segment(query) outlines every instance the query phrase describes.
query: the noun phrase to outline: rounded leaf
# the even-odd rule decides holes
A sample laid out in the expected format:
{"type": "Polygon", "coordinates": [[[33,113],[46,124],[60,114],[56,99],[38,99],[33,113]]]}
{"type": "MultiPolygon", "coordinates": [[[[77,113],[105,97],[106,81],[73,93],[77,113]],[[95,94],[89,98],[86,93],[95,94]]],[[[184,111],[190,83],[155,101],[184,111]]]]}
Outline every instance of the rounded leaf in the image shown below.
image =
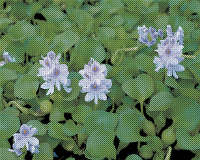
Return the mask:
{"type": "Polygon", "coordinates": [[[122,87],[123,91],[131,97],[136,99],[140,102],[142,102],[148,98],[150,97],[154,90],[154,84],[151,78],[151,77],[146,74],[140,74],[137,78],[133,79],[131,79],[122,84],[122,87]]]}
{"type": "Polygon", "coordinates": [[[0,114],[0,138],[3,138],[8,139],[13,136],[13,134],[17,132],[19,130],[20,126],[20,122],[19,118],[13,115],[5,114],[0,114]]]}
{"type": "Polygon", "coordinates": [[[46,39],[44,37],[40,36],[33,35],[35,36],[32,36],[27,39],[26,40],[24,44],[25,45],[26,53],[31,56],[33,56],[44,55],[50,51],[50,48],[48,44],[46,39]]]}
{"type": "Polygon", "coordinates": [[[16,80],[18,77],[16,73],[17,72],[9,69],[5,69],[1,68],[0,71],[1,78],[0,79],[0,86],[2,86],[7,82],[11,80],[16,80]]]}
{"type": "Polygon", "coordinates": [[[173,101],[174,97],[171,93],[167,91],[162,91],[164,92],[160,92],[155,95],[150,101],[150,104],[149,111],[164,111],[168,109],[169,106],[170,108],[169,104],[173,101]]]}
{"type": "Polygon", "coordinates": [[[36,76],[28,75],[24,75],[18,79],[15,83],[14,88],[14,95],[19,98],[26,99],[31,99],[36,97],[36,93],[38,89],[39,85],[39,83],[36,76]]]}
{"type": "Polygon", "coordinates": [[[94,131],[95,130],[99,128],[106,128],[110,130],[111,130],[115,131],[114,130],[118,122],[118,120],[119,116],[113,113],[103,111],[99,110],[95,110],[97,111],[94,111],[88,114],[87,115],[84,119],[84,125],[86,132],[88,135],[94,131]],[[110,123],[111,122],[113,123],[110,123]]]}
{"type": "Polygon", "coordinates": [[[79,127],[76,125],[75,125],[74,121],[69,119],[69,121],[68,119],[64,125],[63,124],[63,129],[64,133],[68,136],[73,136],[79,133],[81,133],[84,128],[83,127],[79,127]]]}
{"type": "Polygon", "coordinates": [[[132,154],[128,156],[128,158],[127,156],[125,160],[141,160],[143,159],[139,156],[135,154],[132,154]]]}
{"type": "Polygon", "coordinates": [[[40,121],[36,120],[31,120],[27,122],[27,123],[28,126],[32,125],[32,128],[37,128],[37,130],[36,134],[33,135],[45,135],[47,131],[47,129],[40,121]]]}
{"type": "Polygon", "coordinates": [[[116,134],[112,131],[105,128],[100,128],[98,129],[93,131],[89,136],[87,140],[86,148],[89,153],[92,157],[96,158],[100,158],[104,156],[109,158],[116,159],[116,151],[115,147],[113,143],[115,135],[116,134]]]}

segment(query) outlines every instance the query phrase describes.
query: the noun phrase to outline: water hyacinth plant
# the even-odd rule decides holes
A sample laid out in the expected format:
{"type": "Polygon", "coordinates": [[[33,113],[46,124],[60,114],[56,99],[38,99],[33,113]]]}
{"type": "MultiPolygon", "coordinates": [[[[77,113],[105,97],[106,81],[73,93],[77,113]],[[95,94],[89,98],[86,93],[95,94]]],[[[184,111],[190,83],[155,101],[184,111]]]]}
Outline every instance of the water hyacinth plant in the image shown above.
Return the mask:
{"type": "Polygon", "coordinates": [[[88,92],[85,97],[85,101],[89,102],[94,99],[95,104],[98,104],[98,99],[100,99],[106,101],[107,99],[107,98],[106,94],[110,92],[108,89],[110,89],[112,85],[111,79],[107,79],[105,78],[107,74],[107,70],[105,65],[100,65],[100,63],[91,58],[91,59],[88,63],[88,65],[84,65],[84,69],[79,71],[79,73],[85,78],[81,80],[80,81],[78,85],[82,87],[82,88],[81,92],[84,93],[88,92]]]}
{"type": "Polygon", "coordinates": [[[12,59],[8,52],[4,51],[3,56],[3,57],[5,60],[6,61],[1,61],[0,64],[0,66],[2,66],[7,63],[10,62],[15,62],[16,61],[14,57],[12,59]]]}
{"type": "Polygon", "coordinates": [[[200,147],[200,61],[200,2],[196,0],[186,0],[182,1],[164,0],[78,0],[1,0],[0,5],[0,135],[0,159],[16,160],[20,159],[31,159],[36,160],[45,159],[54,160],[52,159],[116,160],[145,159],[162,160],[185,159],[186,155],[191,160],[200,159],[199,151],[200,147]],[[176,152],[184,156],[175,158],[176,152]],[[188,153],[192,153],[190,157],[188,153]]]}
{"type": "Polygon", "coordinates": [[[167,76],[172,76],[172,74],[174,78],[178,79],[178,77],[176,73],[178,70],[178,72],[183,71],[185,70],[184,66],[180,65],[179,63],[184,60],[184,57],[181,57],[182,53],[182,49],[184,48],[183,43],[183,39],[182,37],[184,36],[182,28],[181,29],[180,25],[176,33],[173,33],[169,24],[167,27],[166,33],[167,31],[167,37],[165,40],[161,40],[161,44],[158,44],[158,49],[154,51],[158,52],[159,56],[160,57],[156,57],[155,55],[155,58],[153,62],[155,63],[157,68],[155,70],[157,73],[161,68],[165,67],[166,70],[167,68],[167,76]]]}
{"type": "Polygon", "coordinates": [[[54,90],[54,84],[60,92],[61,89],[61,86],[60,86],[62,83],[64,90],[65,88],[66,92],[71,92],[71,88],[66,87],[71,85],[71,81],[68,79],[67,78],[68,74],[69,74],[67,65],[65,64],[59,64],[60,54],[55,58],[55,53],[52,51],[50,51],[47,55],[47,57],[41,57],[45,60],[39,60],[40,64],[44,66],[41,68],[39,68],[39,72],[38,76],[42,76],[43,78],[46,82],[41,85],[41,88],[45,89],[49,89],[46,95],[53,94],[54,90]]]}
{"type": "Polygon", "coordinates": [[[32,128],[32,126],[28,126],[25,124],[23,124],[20,128],[20,133],[16,133],[13,135],[15,143],[13,145],[13,149],[8,149],[8,151],[14,152],[18,155],[16,156],[19,156],[23,153],[19,150],[24,147],[25,144],[27,149],[29,151],[31,151],[31,153],[37,153],[39,152],[37,148],[39,147],[39,140],[35,137],[31,137],[37,132],[37,128],[32,128]]]}

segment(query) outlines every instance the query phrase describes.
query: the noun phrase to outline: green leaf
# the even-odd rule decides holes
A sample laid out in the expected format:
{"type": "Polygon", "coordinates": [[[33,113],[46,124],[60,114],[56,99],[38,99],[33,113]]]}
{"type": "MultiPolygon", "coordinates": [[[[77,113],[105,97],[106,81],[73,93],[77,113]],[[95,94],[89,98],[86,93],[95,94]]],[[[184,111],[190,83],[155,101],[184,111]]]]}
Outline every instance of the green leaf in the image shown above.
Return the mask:
{"type": "Polygon", "coordinates": [[[131,79],[122,84],[122,87],[123,91],[131,97],[138,100],[139,102],[143,102],[146,99],[150,97],[154,90],[154,85],[152,80],[151,77],[150,77],[146,74],[140,74],[137,78],[133,79],[131,79]]]}
{"type": "Polygon", "coordinates": [[[14,133],[15,133],[19,130],[20,126],[20,122],[19,118],[13,115],[5,114],[0,114],[0,138],[3,138],[8,139],[12,137],[14,133]]]}
{"type": "Polygon", "coordinates": [[[27,6],[27,11],[26,11],[28,16],[32,19],[33,17],[34,19],[34,15],[38,12],[37,11],[42,8],[42,5],[40,3],[36,2],[33,2],[28,5],[27,6]]]}
{"type": "Polygon", "coordinates": [[[108,158],[115,159],[116,159],[116,151],[115,147],[113,143],[115,135],[113,131],[106,128],[100,128],[98,129],[93,131],[89,136],[87,140],[87,145],[86,143],[87,149],[87,150],[92,157],[96,158],[100,158],[104,156],[108,158]]]}
{"type": "Polygon", "coordinates": [[[114,28],[108,27],[99,27],[98,34],[98,38],[100,39],[101,43],[105,45],[109,42],[113,41],[115,38],[116,32],[114,28]]]}
{"type": "Polygon", "coordinates": [[[26,12],[27,5],[25,3],[21,2],[18,2],[16,3],[12,6],[11,11],[9,15],[9,17],[16,21],[19,20],[26,19],[28,16],[26,12]]]}
{"type": "Polygon", "coordinates": [[[36,120],[31,120],[27,122],[28,127],[29,126],[32,125],[32,128],[37,128],[37,133],[33,135],[40,135],[41,136],[46,134],[47,130],[47,129],[40,121],[36,120]]]}
{"type": "Polygon", "coordinates": [[[187,150],[195,150],[200,148],[200,134],[198,134],[192,137],[190,135],[186,129],[182,127],[178,127],[176,133],[177,142],[179,143],[181,147],[187,150]]]}
{"type": "Polygon", "coordinates": [[[126,158],[125,160],[142,160],[142,158],[136,154],[132,154],[127,157],[126,158]]]}
{"type": "Polygon", "coordinates": [[[24,74],[25,70],[25,68],[21,66],[23,65],[18,63],[13,62],[12,63],[8,63],[4,64],[1,68],[3,69],[7,69],[19,72],[19,73],[24,74]]]}
{"type": "Polygon", "coordinates": [[[168,76],[167,75],[166,82],[167,86],[174,87],[172,88],[180,89],[180,87],[175,78],[168,76]]]}
{"type": "Polygon", "coordinates": [[[196,29],[192,32],[192,36],[197,39],[200,39],[200,29],[196,29]]]}
{"type": "Polygon", "coordinates": [[[94,111],[86,115],[84,119],[84,125],[86,133],[89,135],[94,131],[99,128],[106,128],[110,130],[111,130],[115,131],[114,130],[117,124],[119,116],[113,113],[98,110],[94,111]],[[109,122],[113,121],[112,122],[112,123],[109,122]]]}
{"type": "Polygon", "coordinates": [[[141,123],[140,120],[142,116],[139,117],[139,116],[132,112],[125,112],[120,115],[119,121],[116,128],[115,129],[115,133],[119,140],[125,143],[135,142],[139,141],[146,142],[149,140],[149,136],[145,137],[142,137],[140,134],[141,123]]]}
{"type": "Polygon", "coordinates": [[[86,116],[87,115],[91,112],[92,112],[92,108],[84,105],[80,105],[76,107],[76,108],[72,113],[72,119],[77,122],[84,123],[84,119],[86,116]]]}
{"type": "Polygon", "coordinates": [[[68,136],[73,136],[77,134],[82,132],[83,130],[84,132],[84,127],[82,127],[84,126],[80,127],[76,125],[75,124],[73,120],[69,119],[70,120],[67,120],[63,127],[63,129],[64,133],[68,136]]]}
{"type": "Polygon", "coordinates": [[[200,67],[199,63],[193,63],[195,64],[191,64],[188,68],[193,74],[195,78],[199,81],[200,81],[200,67]]]}
{"type": "Polygon", "coordinates": [[[52,121],[58,122],[61,121],[65,120],[64,115],[64,113],[61,113],[58,109],[57,107],[54,107],[50,114],[49,120],[52,121]]]}
{"type": "Polygon", "coordinates": [[[71,6],[77,8],[78,8],[82,5],[84,0],[69,0],[64,2],[68,5],[66,6],[71,6]]]}
{"type": "Polygon", "coordinates": [[[58,110],[62,113],[72,113],[76,108],[76,103],[73,101],[58,100],[54,101],[54,102],[53,106],[58,108],[58,110]]]}
{"type": "MultiPolygon", "coordinates": [[[[81,57],[84,61],[86,63],[88,63],[91,58],[91,56],[95,60],[100,63],[105,59],[106,55],[104,47],[97,41],[93,38],[91,37],[89,38],[84,39],[80,40],[76,45],[75,43],[75,48],[77,55],[77,57],[81,57]]],[[[82,65],[84,65],[83,63],[82,65]]]]}
{"type": "Polygon", "coordinates": [[[190,51],[197,51],[198,47],[199,46],[195,43],[191,43],[184,45],[184,49],[183,47],[182,53],[186,53],[190,51]]]}
{"type": "Polygon", "coordinates": [[[15,58],[16,62],[16,63],[20,63],[24,62],[25,56],[25,48],[23,44],[20,42],[17,41],[13,42],[7,45],[9,46],[6,47],[6,51],[10,53],[9,54],[10,56],[15,58]]]}
{"type": "Polygon", "coordinates": [[[0,79],[0,86],[2,86],[7,82],[12,80],[16,80],[18,77],[15,71],[9,69],[5,69],[1,68],[0,71],[1,78],[0,79]]]}
{"type": "Polygon", "coordinates": [[[36,34],[35,27],[31,24],[24,20],[22,20],[20,21],[14,25],[11,26],[8,31],[8,34],[12,36],[13,38],[13,40],[20,40],[23,44],[25,40],[30,37],[36,34]]]}
{"type": "Polygon", "coordinates": [[[0,148],[11,148],[11,146],[8,140],[6,139],[0,138],[0,148]]]}
{"type": "Polygon", "coordinates": [[[195,28],[193,23],[189,21],[182,21],[181,23],[180,21],[180,26],[181,26],[184,32],[184,35],[190,34],[194,29],[195,28]]]}
{"type": "Polygon", "coordinates": [[[18,158],[15,152],[11,152],[6,150],[9,148],[2,147],[4,148],[0,148],[0,156],[1,154],[0,160],[5,160],[5,156],[6,158],[7,159],[14,159],[12,160],[17,159],[18,159],[18,158]]]}
{"type": "Polygon", "coordinates": [[[184,96],[180,95],[182,96],[178,96],[171,102],[170,107],[172,111],[172,116],[171,116],[173,120],[173,125],[177,127],[178,126],[180,126],[188,130],[193,130],[200,118],[200,115],[199,104],[191,98],[184,96]]]}
{"type": "Polygon", "coordinates": [[[164,145],[160,138],[158,136],[154,136],[152,137],[151,137],[149,141],[148,140],[147,145],[151,147],[152,150],[158,152],[159,154],[160,150],[162,150],[164,147],[164,145]]]}
{"type": "Polygon", "coordinates": [[[63,130],[63,125],[60,123],[53,122],[49,122],[48,126],[49,124],[48,132],[49,136],[55,138],[63,140],[67,140],[65,141],[72,139],[66,135],[63,130]]]}
{"type": "Polygon", "coordinates": [[[43,159],[53,160],[53,150],[50,144],[46,143],[40,143],[40,146],[38,147],[39,153],[35,154],[34,154],[32,159],[34,160],[43,159]]]}
{"type": "MultiPolygon", "coordinates": [[[[60,22],[65,18],[65,14],[60,10],[60,7],[59,9],[55,7],[51,7],[53,6],[46,8],[44,8],[40,11],[42,15],[46,18],[47,22],[60,22]]],[[[57,5],[59,4],[54,4],[57,5]]]]}
{"type": "Polygon", "coordinates": [[[79,87],[78,85],[79,81],[75,78],[71,79],[71,86],[69,86],[73,89],[72,90],[65,99],[64,97],[64,100],[70,101],[75,99],[76,97],[77,99],[77,95],[78,96],[81,89],[80,85],[79,87]]]}
{"type": "Polygon", "coordinates": [[[197,89],[191,88],[187,88],[183,89],[180,89],[180,91],[182,94],[183,95],[191,98],[196,101],[198,101],[200,97],[200,93],[197,89]]]}
{"type": "Polygon", "coordinates": [[[14,20],[8,19],[10,18],[2,17],[4,18],[0,18],[0,28],[3,29],[9,24],[14,22],[12,21],[14,20]]]}
{"type": "Polygon", "coordinates": [[[59,32],[60,34],[60,31],[58,27],[54,23],[41,20],[35,19],[35,22],[39,25],[38,30],[39,28],[39,33],[41,31],[42,36],[46,34],[48,34],[52,32],[54,32],[58,34],[59,32]]]}
{"type": "Polygon", "coordinates": [[[56,36],[55,37],[53,40],[52,46],[56,45],[57,44],[61,44],[65,49],[65,51],[67,51],[75,44],[79,41],[80,37],[74,32],[70,30],[68,30],[56,36]]]}
{"type": "Polygon", "coordinates": [[[39,83],[36,76],[28,75],[24,75],[18,79],[15,83],[14,88],[14,95],[19,98],[26,99],[31,99],[36,97],[36,91],[38,90],[39,84],[39,83]]]}
{"type": "Polygon", "coordinates": [[[172,102],[174,98],[174,97],[170,92],[164,91],[162,92],[160,92],[155,95],[150,101],[150,104],[149,111],[163,111],[167,110],[170,106],[169,107],[170,102],[172,102]]]}
{"type": "Polygon", "coordinates": [[[2,112],[1,110],[0,114],[7,114],[17,116],[15,117],[19,116],[20,111],[16,108],[12,107],[7,107],[9,108],[5,108],[2,112]]]}
{"type": "Polygon", "coordinates": [[[25,43],[24,43],[26,51],[27,54],[31,56],[33,56],[44,55],[50,51],[50,47],[47,42],[47,41],[44,37],[40,36],[36,36],[37,35],[33,36],[29,37],[31,38],[26,39],[25,43]]]}
{"type": "Polygon", "coordinates": [[[179,78],[184,79],[193,79],[193,74],[192,73],[189,69],[185,67],[185,70],[180,72],[176,72],[179,78]]]}
{"type": "Polygon", "coordinates": [[[121,85],[115,81],[112,81],[112,85],[111,89],[112,91],[107,94],[114,102],[118,100],[119,99],[123,98],[125,95],[124,91],[121,89],[121,85]]]}

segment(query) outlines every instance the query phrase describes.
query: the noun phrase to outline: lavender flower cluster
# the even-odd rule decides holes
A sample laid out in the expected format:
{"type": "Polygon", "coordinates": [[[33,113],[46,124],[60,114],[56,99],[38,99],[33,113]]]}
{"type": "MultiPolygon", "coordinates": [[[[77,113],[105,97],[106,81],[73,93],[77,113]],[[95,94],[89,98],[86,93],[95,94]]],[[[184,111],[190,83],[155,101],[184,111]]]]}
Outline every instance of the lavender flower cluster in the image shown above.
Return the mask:
{"type": "MultiPolygon", "coordinates": [[[[184,36],[182,27],[179,26],[179,27],[176,32],[172,32],[171,26],[169,25],[167,25],[167,30],[166,28],[167,35],[166,39],[160,41],[161,44],[158,44],[158,49],[154,51],[158,52],[159,56],[159,57],[154,56],[156,57],[155,58],[153,62],[156,64],[156,68],[155,71],[158,72],[161,68],[165,67],[166,70],[167,68],[167,76],[172,76],[172,74],[174,78],[178,79],[178,75],[176,74],[177,70],[178,72],[183,71],[185,70],[184,66],[180,65],[179,63],[184,60],[184,57],[181,57],[182,53],[182,49],[185,47],[181,44],[185,44],[183,42],[183,38],[184,36]]],[[[163,38],[163,34],[162,30],[159,30],[157,34],[155,31],[157,30],[149,26],[149,30],[144,26],[142,27],[138,27],[138,33],[140,36],[139,38],[140,42],[145,43],[146,43],[148,47],[149,47],[155,43],[156,41],[157,35],[159,35],[163,38]],[[152,41],[150,41],[147,39],[147,35],[149,31],[152,36],[152,41]]]]}
{"type": "Polygon", "coordinates": [[[39,153],[39,150],[37,149],[40,145],[39,146],[39,141],[36,137],[32,137],[33,135],[37,133],[37,129],[36,128],[32,128],[32,126],[27,126],[26,124],[22,124],[24,125],[21,125],[20,129],[20,133],[16,133],[13,135],[15,143],[13,143],[13,149],[7,149],[8,151],[15,152],[19,157],[22,153],[23,152],[19,150],[24,147],[26,144],[27,151],[30,151],[32,153],[39,153]]]}
{"type": "Polygon", "coordinates": [[[11,56],[10,57],[9,52],[4,51],[3,55],[3,59],[4,57],[5,61],[0,62],[0,66],[2,66],[8,62],[16,62],[15,58],[13,57],[12,59],[11,56]]]}
{"type": "Polygon", "coordinates": [[[89,102],[90,101],[94,99],[95,104],[98,104],[98,99],[100,99],[106,101],[107,99],[107,98],[106,94],[110,92],[108,89],[110,89],[112,85],[111,79],[107,79],[105,78],[107,75],[107,70],[105,65],[100,65],[100,63],[95,61],[92,57],[91,59],[88,64],[89,65],[84,65],[84,69],[79,71],[79,72],[83,77],[85,79],[80,80],[79,84],[78,85],[82,87],[82,88],[81,92],[84,93],[88,92],[85,97],[85,101],[89,102]]]}

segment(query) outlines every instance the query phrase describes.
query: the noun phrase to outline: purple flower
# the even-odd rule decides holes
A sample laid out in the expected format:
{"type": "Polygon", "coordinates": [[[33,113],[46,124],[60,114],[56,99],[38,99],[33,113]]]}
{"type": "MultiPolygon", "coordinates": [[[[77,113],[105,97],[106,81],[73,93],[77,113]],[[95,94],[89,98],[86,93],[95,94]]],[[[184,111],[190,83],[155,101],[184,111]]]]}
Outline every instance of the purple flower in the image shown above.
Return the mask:
{"type": "Polygon", "coordinates": [[[171,41],[170,42],[173,40],[177,42],[178,41],[179,41],[179,45],[185,44],[183,42],[183,38],[184,36],[182,27],[179,26],[179,27],[176,32],[172,32],[171,26],[169,25],[167,25],[167,30],[166,28],[167,33],[167,37],[172,38],[170,39],[171,41]]]}
{"type": "Polygon", "coordinates": [[[158,36],[158,32],[156,32],[156,29],[151,27],[150,26],[148,30],[145,26],[144,24],[143,27],[139,27],[138,25],[138,27],[139,41],[143,43],[143,44],[147,44],[148,48],[149,47],[154,44],[156,43],[156,39],[158,36]]]}
{"type": "Polygon", "coordinates": [[[88,92],[90,92],[86,94],[85,101],[89,102],[90,101],[94,99],[94,101],[97,105],[98,103],[98,98],[105,101],[107,98],[106,94],[110,92],[110,91],[107,90],[112,87],[112,83],[110,79],[105,79],[105,78],[107,74],[107,70],[105,65],[100,65],[100,63],[95,61],[92,57],[91,59],[88,64],[89,65],[84,65],[84,69],[79,71],[79,73],[85,78],[80,80],[78,85],[82,87],[83,87],[81,91],[83,93],[88,92]]]}
{"type": "Polygon", "coordinates": [[[158,31],[158,35],[162,38],[163,38],[163,32],[160,28],[158,31]]]}
{"type": "Polygon", "coordinates": [[[161,41],[161,44],[158,44],[158,49],[154,51],[157,51],[159,55],[159,57],[154,56],[156,57],[155,58],[153,62],[155,63],[157,68],[156,67],[155,71],[158,72],[158,70],[164,67],[167,69],[168,69],[167,75],[170,76],[172,76],[172,71],[175,78],[179,78],[178,77],[175,72],[176,71],[183,71],[185,68],[181,65],[178,64],[185,58],[180,56],[182,55],[182,49],[185,47],[182,45],[178,45],[180,44],[175,41],[172,41],[170,38],[172,37],[169,37],[164,40],[161,41]]]}
{"type": "Polygon", "coordinates": [[[4,51],[3,56],[3,58],[9,62],[15,62],[16,61],[14,57],[12,59],[9,54],[9,53],[4,51]]]}
{"type": "Polygon", "coordinates": [[[39,141],[36,137],[32,137],[37,131],[37,129],[36,128],[32,128],[32,126],[28,126],[25,124],[23,124],[20,128],[20,133],[16,133],[13,135],[15,143],[13,145],[13,149],[15,150],[8,149],[8,151],[15,152],[18,156],[22,154],[22,151],[21,153],[20,148],[23,148],[25,144],[26,146],[26,148],[30,150],[30,147],[35,148],[33,147],[38,147],[39,145],[39,141]]]}
{"type": "Polygon", "coordinates": [[[45,81],[41,86],[41,88],[45,89],[49,89],[46,95],[52,94],[54,91],[54,86],[55,84],[57,88],[60,92],[61,88],[60,84],[62,84],[66,92],[71,92],[72,88],[70,88],[66,87],[71,85],[71,80],[67,79],[69,73],[68,68],[69,67],[65,64],[59,64],[59,60],[61,55],[59,54],[55,59],[55,53],[52,51],[50,51],[47,55],[47,57],[41,57],[45,60],[41,60],[39,61],[42,66],[43,64],[43,67],[39,68],[39,74],[36,76],[42,76],[45,81]]]}
{"type": "MultiPolygon", "coordinates": [[[[64,89],[68,92],[71,92],[71,88],[67,88],[66,86],[70,86],[71,84],[71,80],[67,79],[69,73],[68,68],[66,64],[60,64],[56,66],[53,66],[55,67],[50,69],[50,73],[44,76],[47,76],[44,78],[49,79],[41,85],[41,88],[45,89],[49,89],[49,90],[46,95],[52,94],[54,91],[54,86],[55,84],[57,88],[60,92],[61,88],[60,84],[62,84],[64,89]]],[[[40,75],[38,76],[42,76],[44,75],[40,75]]]]}
{"type": "Polygon", "coordinates": [[[86,81],[85,85],[82,83],[83,88],[82,88],[81,92],[83,93],[88,92],[85,97],[85,101],[89,102],[94,99],[94,101],[97,105],[98,103],[98,99],[100,99],[106,101],[107,99],[107,98],[106,94],[110,92],[108,89],[110,89],[112,85],[112,83],[110,79],[108,79],[100,80],[100,84],[99,86],[96,80],[99,80],[97,79],[95,80],[89,82],[91,83],[87,83],[86,81]]]}

